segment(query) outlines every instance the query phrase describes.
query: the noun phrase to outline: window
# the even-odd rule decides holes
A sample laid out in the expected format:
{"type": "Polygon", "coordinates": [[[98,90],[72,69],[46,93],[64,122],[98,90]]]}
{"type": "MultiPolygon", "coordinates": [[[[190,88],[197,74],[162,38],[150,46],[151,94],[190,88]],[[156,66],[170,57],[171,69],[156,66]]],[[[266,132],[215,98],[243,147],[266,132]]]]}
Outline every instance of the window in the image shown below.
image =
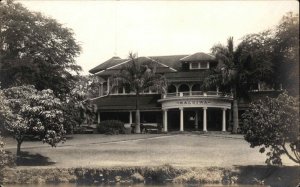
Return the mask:
{"type": "Polygon", "coordinates": [[[190,65],[190,69],[209,69],[209,63],[207,62],[191,62],[190,65]]]}
{"type": "Polygon", "coordinates": [[[194,63],[196,62],[192,63],[191,64],[191,69],[199,69],[199,63],[194,63]]]}
{"type": "Polygon", "coordinates": [[[200,65],[200,69],[208,69],[209,67],[208,66],[208,62],[201,62],[200,65]]]}

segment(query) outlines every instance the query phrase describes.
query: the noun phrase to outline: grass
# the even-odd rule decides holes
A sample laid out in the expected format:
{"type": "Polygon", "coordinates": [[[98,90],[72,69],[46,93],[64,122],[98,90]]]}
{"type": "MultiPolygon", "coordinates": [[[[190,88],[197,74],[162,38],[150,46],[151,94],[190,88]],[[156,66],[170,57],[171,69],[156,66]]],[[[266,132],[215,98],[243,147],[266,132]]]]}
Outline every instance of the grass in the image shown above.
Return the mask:
{"type": "MultiPolygon", "coordinates": [[[[196,184],[263,184],[272,185],[272,187],[287,186],[294,186],[300,182],[297,178],[299,174],[299,166],[297,166],[285,157],[283,163],[286,165],[282,167],[274,167],[266,166],[264,162],[266,158],[265,155],[259,153],[258,149],[253,149],[249,147],[248,143],[244,141],[242,136],[238,135],[222,134],[206,134],[184,133],[182,134],[162,134],[122,135],[114,136],[94,134],[82,135],[76,135],[69,137],[66,143],[59,145],[55,148],[37,141],[28,141],[23,143],[22,148],[23,153],[18,162],[18,167],[5,171],[4,183],[65,183],[103,183],[107,184],[120,182],[126,184],[131,184],[138,181],[165,183],[169,182],[183,184],[189,183],[196,184]]],[[[10,139],[5,139],[7,149],[15,154],[16,148],[16,144],[14,140],[10,139]]]]}
{"type": "MultiPolygon", "coordinates": [[[[24,142],[22,146],[22,151],[26,152],[27,157],[31,155],[37,155],[41,158],[46,158],[45,161],[52,164],[33,164],[32,167],[53,167],[58,168],[85,167],[106,167],[139,166],[158,166],[168,164],[177,167],[225,167],[255,165],[265,165],[265,155],[259,153],[258,149],[250,148],[248,143],[243,140],[242,136],[238,135],[203,135],[188,133],[189,134],[161,135],[152,134],[142,135],[121,135],[115,136],[95,134],[83,135],[76,135],[68,139],[66,143],[58,145],[56,148],[52,148],[48,145],[37,142],[24,142]]],[[[10,139],[6,139],[6,148],[10,151],[15,152],[16,143],[10,139]]],[[[291,161],[284,157],[284,165],[294,165],[291,161]]],[[[30,162],[25,163],[27,168],[33,162],[32,159],[27,158],[30,162]]],[[[20,163],[18,167],[22,167],[22,163],[20,163]]]]}

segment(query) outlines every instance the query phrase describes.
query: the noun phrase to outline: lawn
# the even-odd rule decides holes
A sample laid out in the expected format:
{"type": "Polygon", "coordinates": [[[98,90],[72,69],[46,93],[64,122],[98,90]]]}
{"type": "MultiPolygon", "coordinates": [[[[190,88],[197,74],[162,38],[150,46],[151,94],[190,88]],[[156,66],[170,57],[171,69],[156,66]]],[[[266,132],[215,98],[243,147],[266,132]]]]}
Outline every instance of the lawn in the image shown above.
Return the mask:
{"type": "MultiPolygon", "coordinates": [[[[95,134],[81,135],[74,135],[67,140],[64,144],[60,144],[55,148],[51,148],[50,146],[37,141],[31,142],[24,142],[22,146],[22,151],[25,152],[23,162],[20,167],[28,166],[41,167],[59,167],[63,168],[70,167],[104,167],[127,166],[156,166],[166,164],[178,167],[204,167],[209,166],[224,167],[254,165],[263,165],[266,158],[264,154],[260,154],[257,148],[250,148],[248,144],[241,135],[219,134],[205,134],[185,133],[183,134],[160,134],[119,135],[115,136],[95,134]]],[[[10,138],[6,139],[6,149],[15,153],[16,143],[10,138]]],[[[295,165],[291,161],[284,157],[284,165],[295,165]]]]}

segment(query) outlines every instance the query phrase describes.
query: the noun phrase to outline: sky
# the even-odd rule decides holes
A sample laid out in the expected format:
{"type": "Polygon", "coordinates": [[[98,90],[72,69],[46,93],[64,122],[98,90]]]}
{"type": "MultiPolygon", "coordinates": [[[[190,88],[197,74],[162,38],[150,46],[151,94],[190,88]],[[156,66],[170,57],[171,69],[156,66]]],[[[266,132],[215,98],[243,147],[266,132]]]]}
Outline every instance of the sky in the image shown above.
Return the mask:
{"type": "Polygon", "coordinates": [[[18,0],[22,4],[30,10],[40,12],[47,16],[52,17],[65,26],[72,29],[76,39],[83,49],[80,55],[76,60],[83,70],[80,74],[87,75],[89,70],[103,62],[114,56],[118,56],[122,58],[127,58],[130,51],[138,54],[138,56],[181,55],[187,55],[199,52],[209,53],[212,46],[219,43],[226,44],[228,36],[233,36],[236,45],[240,42],[243,36],[253,33],[257,33],[274,27],[285,13],[291,11],[299,14],[299,5],[298,1],[218,1],[102,1],[90,0],[86,1],[80,0],[18,0]]]}

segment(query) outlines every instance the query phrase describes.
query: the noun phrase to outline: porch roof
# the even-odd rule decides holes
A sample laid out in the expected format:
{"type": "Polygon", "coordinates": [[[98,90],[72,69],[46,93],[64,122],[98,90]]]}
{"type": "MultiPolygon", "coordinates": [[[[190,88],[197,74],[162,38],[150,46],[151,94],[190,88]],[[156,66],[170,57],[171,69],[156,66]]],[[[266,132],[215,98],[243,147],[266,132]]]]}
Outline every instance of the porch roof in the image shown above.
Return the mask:
{"type": "MultiPolygon", "coordinates": [[[[136,108],[136,96],[134,95],[108,95],[108,96],[97,98],[92,100],[92,103],[96,105],[98,110],[135,110],[136,108]]],[[[161,95],[159,94],[147,94],[143,95],[140,95],[139,101],[140,103],[140,110],[154,110],[161,109],[161,104],[157,102],[161,97],[161,95]]]]}

